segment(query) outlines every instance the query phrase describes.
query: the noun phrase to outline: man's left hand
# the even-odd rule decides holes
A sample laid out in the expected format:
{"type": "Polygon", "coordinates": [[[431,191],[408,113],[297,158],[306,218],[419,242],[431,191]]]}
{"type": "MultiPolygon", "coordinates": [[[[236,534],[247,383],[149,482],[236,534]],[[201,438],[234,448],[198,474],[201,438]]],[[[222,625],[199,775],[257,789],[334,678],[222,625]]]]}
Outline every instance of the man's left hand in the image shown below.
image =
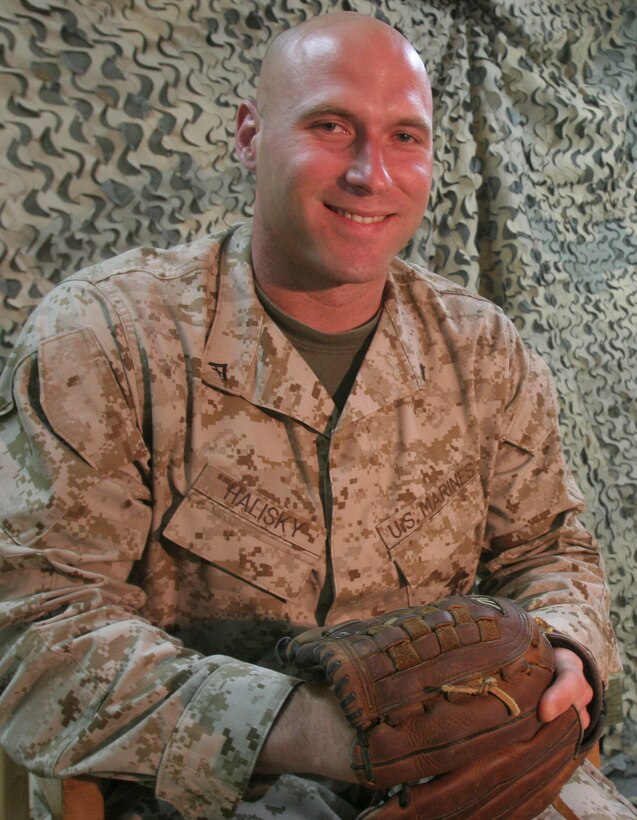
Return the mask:
{"type": "Polygon", "coordinates": [[[587,728],[590,722],[587,706],[593,698],[593,691],[584,674],[582,661],[576,653],[566,648],[555,648],[556,676],[555,680],[545,692],[540,701],[539,708],[539,717],[544,722],[550,722],[567,710],[573,704],[579,713],[583,729],[587,728]]]}

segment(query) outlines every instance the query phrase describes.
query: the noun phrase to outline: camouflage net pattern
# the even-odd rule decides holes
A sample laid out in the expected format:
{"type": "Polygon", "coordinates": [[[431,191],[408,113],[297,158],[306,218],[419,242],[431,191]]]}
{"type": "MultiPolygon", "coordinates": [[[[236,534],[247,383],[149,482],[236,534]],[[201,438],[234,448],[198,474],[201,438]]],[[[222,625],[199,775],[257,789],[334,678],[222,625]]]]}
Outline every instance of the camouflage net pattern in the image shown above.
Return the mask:
{"type": "Polygon", "coordinates": [[[435,95],[435,184],[428,216],[404,255],[500,303],[526,339],[551,364],[562,401],[564,440],[570,463],[590,505],[585,521],[603,544],[614,596],[613,617],[626,664],[623,723],[613,728],[605,742],[606,768],[621,767],[637,756],[636,544],[637,540],[637,106],[637,11],[632,0],[215,0],[4,0],[0,9],[0,364],[5,358],[25,318],[48,290],[74,270],[140,244],[166,246],[191,239],[250,215],[253,185],[230,149],[238,100],[254,94],[254,81],[267,40],[278,31],[317,13],[346,9],[377,16],[398,27],[417,47],[429,68],[435,95]]]}

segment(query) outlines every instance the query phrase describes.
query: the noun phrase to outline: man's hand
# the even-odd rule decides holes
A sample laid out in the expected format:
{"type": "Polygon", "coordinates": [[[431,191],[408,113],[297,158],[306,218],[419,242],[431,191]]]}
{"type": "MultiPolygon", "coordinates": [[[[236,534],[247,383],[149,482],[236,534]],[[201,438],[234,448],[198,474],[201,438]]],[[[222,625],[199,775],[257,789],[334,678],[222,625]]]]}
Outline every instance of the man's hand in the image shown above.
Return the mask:
{"type": "Polygon", "coordinates": [[[590,718],[586,707],[590,702],[593,696],[593,691],[584,674],[582,661],[577,654],[566,648],[555,648],[556,678],[554,682],[546,691],[540,700],[539,709],[539,717],[544,722],[550,722],[563,713],[573,704],[576,708],[579,714],[583,729],[587,728],[590,722],[590,718]]]}
{"type": "Polygon", "coordinates": [[[350,750],[356,733],[348,724],[335,696],[327,684],[301,684],[294,689],[281,711],[267,737],[254,771],[262,774],[299,773],[309,773],[352,783],[357,782],[350,760],[350,750]]]}

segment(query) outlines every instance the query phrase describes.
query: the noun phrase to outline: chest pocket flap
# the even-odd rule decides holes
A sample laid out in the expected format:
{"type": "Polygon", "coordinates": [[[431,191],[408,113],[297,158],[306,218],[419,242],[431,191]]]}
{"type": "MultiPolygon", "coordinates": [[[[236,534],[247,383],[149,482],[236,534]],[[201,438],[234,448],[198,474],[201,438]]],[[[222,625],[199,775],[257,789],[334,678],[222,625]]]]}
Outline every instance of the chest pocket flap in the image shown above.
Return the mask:
{"type": "Polygon", "coordinates": [[[282,599],[293,599],[298,596],[311,570],[322,553],[325,534],[315,523],[300,517],[212,465],[207,465],[200,474],[165,528],[164,535],[188,551],[215,565],[222,570],[282,599]]]}
{"type": "Polygon", "coordinates": [[[470,459],[444,478],[438,485],[428,488],[413,504],[382,523],[377,529],[392,557],[413,587],[440,582],[442,588],[434,594],[448,594],[446,584],[453,584],[460,578],[473,577],[480,553],[486,509],[484,498],[476,464],[470,459]]]}

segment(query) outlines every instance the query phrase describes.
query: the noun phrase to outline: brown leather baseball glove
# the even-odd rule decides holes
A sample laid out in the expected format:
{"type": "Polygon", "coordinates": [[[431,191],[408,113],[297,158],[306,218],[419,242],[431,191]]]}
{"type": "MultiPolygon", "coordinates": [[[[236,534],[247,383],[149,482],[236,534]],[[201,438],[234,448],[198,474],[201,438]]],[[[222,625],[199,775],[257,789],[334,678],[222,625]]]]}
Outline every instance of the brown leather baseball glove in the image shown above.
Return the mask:
{"type": "MultiPolygon", "coordinates": [[[[486,795],[510,809],[518,798],[503,784],[525,768],[520,761],[528,758],[530,744],[536,738],[537,771],[544,771],[544,788],[556,766],[563,772],[584,752],[577,712],[571,708],[566,719],[543,726],[537,715],[538,700],[554,678],[554,654],[548,634],[552,630],[509,599],[479,596],[452,596],[434,604],[395,611],[377,617],[307,631],[279,646],[279,654],[300,671],[319,666],[330,683],[348,720],[358,733],[351,754],[352,767],[360,783],[372,789],[385,789],[435,776],[457,777],[454,789],[464,780],[468,788],[463,802],[472,801],[481,788],[483,803],[486,795]],[[502,758],[514,762],[516,769],[503,769],[502,758]],[[543,744],[554,750],[548,756],[541,750],[543,744]],[[498,763],[484,768],[486,758],[498,763]]],[[[399,817],[436,816],[439,797],[445,804],[445,777],[412,788],[419,812],[404,815],[405,791],[391,800],[385,810],[400,809],[399,817]]],[[[536,802],[548,804],[561,785],[561,780],[553,789],[533,787],[536,802]]],[[[601,722],[601,687],[597,679],[593,723],[598,734],[601,722]]],[[[562,636],[561,646],[575,644],[562,636]]],[[[373,815],[389,819],[393,813],[373,815]]],[[[451,813],[449,817],[474,816],[451,813]]]]}
{"type": "Polygon", "coordinates": [[[471,763],[422,783],[403,786],[384,794],[377,804],[358,816],[357,820],[448,820],[530,820],[540,814],[555,798],[563,785],[583,759],[573,753],[579,743],[581,728],[577,712],[572,706],[567,712],[545,725],[529,740],[495,749],[490,748],[471,763]]]}

